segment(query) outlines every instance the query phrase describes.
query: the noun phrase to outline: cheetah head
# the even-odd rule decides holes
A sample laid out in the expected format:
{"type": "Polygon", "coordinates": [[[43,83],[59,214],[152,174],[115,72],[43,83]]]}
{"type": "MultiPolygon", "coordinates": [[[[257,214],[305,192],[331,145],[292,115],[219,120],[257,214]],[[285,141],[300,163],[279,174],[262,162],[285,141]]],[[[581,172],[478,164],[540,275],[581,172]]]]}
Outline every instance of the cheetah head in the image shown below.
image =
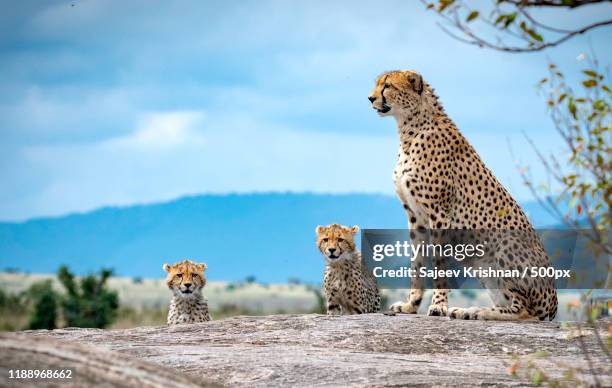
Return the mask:
{"type": "Polygon", "coordinates": [[[419,112],[422,101],[424,83],[421,75],[413,71],[405,70],[407,71],[392,71],[384,73],[378,77],[374,89],[368,98],[371,103],[373,108],[378,112],[380,116],[400,116],[405,115],[412,116],[419,112]]]}
{"type": "Polygon", "coordinates": [[[202,289],[206,283],[204,272],[207,268],[206,263],[194,263],[188,259],[171,265],[163,264],[163,268],[167,273],[166,281],[169,289],[173,292],[175,296],[184,297],[192,297],[201,295],[202,289]]]}
{"type": "Polygon", "coordinates": [[[359,226],[348,227],[337,224],[332,224],[328,226],[317,226],[316,230],[317,238],[317,245],[319,249],[323,254],[327,263],[331,264],[339,262],[343,260],[349,259],[356,248],[354,237],[359,231],[359,226]]]}

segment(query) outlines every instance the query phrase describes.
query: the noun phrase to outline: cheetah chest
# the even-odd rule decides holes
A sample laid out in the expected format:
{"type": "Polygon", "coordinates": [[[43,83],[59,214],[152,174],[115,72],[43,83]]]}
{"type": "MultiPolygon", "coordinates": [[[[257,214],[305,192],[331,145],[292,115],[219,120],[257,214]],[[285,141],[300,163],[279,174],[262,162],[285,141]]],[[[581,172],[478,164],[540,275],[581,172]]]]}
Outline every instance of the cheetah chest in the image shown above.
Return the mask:
{"type": "Polygon", "coordinates": [[[416,196],[411,193],[408,184],[411,177],[409,173],[409,169],[413,162],[408,154],[403,151],[400,147],[396,164],[393,173],[393,180],[396,192],[402,203],[414,214],[418,216],[424,214],[424,210],[417,200],[416,196]]]}
{"type": "Polygon", "coordinates": [[[331,272],[327,284],[328,292],[334,292],[338,301],[344,305],[350,304],[350,298],[349,297],[360,293],[364,286],[363,283],[355,270],[351,269],[352,270],[336,271],[331,272]]]}

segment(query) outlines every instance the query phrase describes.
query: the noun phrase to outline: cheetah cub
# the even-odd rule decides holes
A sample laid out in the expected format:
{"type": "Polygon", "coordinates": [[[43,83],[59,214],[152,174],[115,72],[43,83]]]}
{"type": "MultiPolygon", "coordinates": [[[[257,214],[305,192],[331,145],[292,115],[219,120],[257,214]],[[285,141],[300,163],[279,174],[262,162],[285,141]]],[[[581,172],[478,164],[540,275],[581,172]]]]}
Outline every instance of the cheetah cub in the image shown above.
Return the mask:
{"type": "Polygon", "coordinates": [[[326,267],[324,278],[324,287],[327,304],[327,315],[372,313],[380,311],[380,294],[374,277],[367,269],[362,259],[361,254],[356,248],[354,236],[359,230],[358,225],[351,228],[336,224],[332,224],[326,227],[320,226],[316,227],[317,244],[325,259],[326,267]]]}
{"type": "Polygon", "coordinates": [[[170,304],[167,320],[168,325],[205,322],[211,320],[208,309],[208,303],[206,298],[202,294],[202,290],[207,282],[203,272],[207,269],[206,263],[194,263],[189,260],[185,260],[172,265],[164,264],[163,268],[167,273],[166,281],[169,289],[173,292],[173,297],[170,304]]]}

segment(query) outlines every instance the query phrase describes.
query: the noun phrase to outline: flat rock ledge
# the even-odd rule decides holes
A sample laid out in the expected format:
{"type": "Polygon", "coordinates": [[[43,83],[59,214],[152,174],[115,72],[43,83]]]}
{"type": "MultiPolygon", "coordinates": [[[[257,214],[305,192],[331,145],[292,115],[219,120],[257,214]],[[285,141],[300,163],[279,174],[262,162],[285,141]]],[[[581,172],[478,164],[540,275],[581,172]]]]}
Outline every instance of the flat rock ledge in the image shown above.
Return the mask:
{"type": "MultiPolygon", "coordinates": [[[[270,386],[524,386],[531,383],[519,367],[517,378],[510,375],[509,370],[514,354],[525,360],[537,353],[544,356],[534,358],[537,365],[547,376],[562,378],[567,367],[582,369],[576,375],[593,382],[582,346],[589,350],[591,366],[604,386],[612,385],[612,373],[608,356],[602,352],[592,331],[584,331],[581,336],[575,336],[555,322],[504,322],[451,320],[447,318],[416,315],[387,316],[382,314],[334,317],[313,314],[306,315],[242,316],[199,324],[111,330],[69,328],[50,331],[30,331],[0,335],[0,366],[4,372],[0,379],[0,386],[20,385],[6,377],[7,369],[75,368],[72,385],[121,386],[270,386]]],[[[606,337],[609,321],[603,321],[601,335],[606,337]]],[[[47,386],[55,385],[53,381],[46,381],[47,386]]]]}

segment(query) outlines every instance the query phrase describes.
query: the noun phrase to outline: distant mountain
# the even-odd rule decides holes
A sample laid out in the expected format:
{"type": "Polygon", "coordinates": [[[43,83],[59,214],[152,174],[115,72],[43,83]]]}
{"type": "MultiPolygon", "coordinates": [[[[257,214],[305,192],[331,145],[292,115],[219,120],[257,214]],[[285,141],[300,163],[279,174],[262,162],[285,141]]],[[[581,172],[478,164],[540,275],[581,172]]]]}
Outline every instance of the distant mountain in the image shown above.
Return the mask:
{"type": "MultiPolygon", "coordinates": [[[[183,198],[164,203],[114,208],[104,208],[86,213],[53,218],[41,218],[19,223],[0,223],[0,269],[13,268],[23,271],[42,273],[55,272],[60,264],[67,264],[78,273],[83,274],[107,267],[115,269],[115,273],[125,276],[163,277],[161,264],[188,257],[207,262],[209,266],[208,277],[217,280],[240,280],[251,275],[264,282],[286,282],[289,277],[311,282],[321,282],[323,261],[315,246],[315,225],[336,222],[370,228],[404,228],[407,222],[401,205],[395,197],[369,194],[336,195],[275,193],[271,194],[219,195],[203,195],[183,198]]],[[[538,226],[550,225],[555,221],[535,203],[528,203],[523,205],[538,226]]]]}

